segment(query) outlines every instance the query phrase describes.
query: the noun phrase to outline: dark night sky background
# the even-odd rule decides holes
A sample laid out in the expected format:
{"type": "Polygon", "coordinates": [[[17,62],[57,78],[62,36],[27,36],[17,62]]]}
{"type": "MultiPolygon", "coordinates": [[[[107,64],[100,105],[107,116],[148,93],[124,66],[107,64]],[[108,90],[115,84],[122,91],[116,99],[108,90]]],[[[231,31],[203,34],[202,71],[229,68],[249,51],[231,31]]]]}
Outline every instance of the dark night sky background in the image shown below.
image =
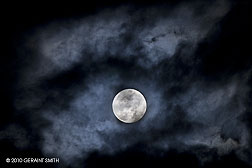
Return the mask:
{"type": "Polygon", "coordinates": [[[4,165],[6,157],[60,157],[60,164],[12,164],[7,166],[18,167],[26,166],[49,167],[138,167],[252,167],[252,67],[251,44],[251,1],[233,1],[229,0],[217,1],[173,1],[137,1],[109,1],[103,4],[96,1],[76,4],[36,2],[32,4],[24,3],[2,5],[1,38],[2,43],[0,68],[1,72],[0,93],[1,98],[0,137],[0,163],[4,165]],[[124,124],[117,120],[112,112],[111,103],[116,93],[125,88],[135,88],[145,95],[148,105],[147,111],[142,120],[133,124],[124,124]]]}

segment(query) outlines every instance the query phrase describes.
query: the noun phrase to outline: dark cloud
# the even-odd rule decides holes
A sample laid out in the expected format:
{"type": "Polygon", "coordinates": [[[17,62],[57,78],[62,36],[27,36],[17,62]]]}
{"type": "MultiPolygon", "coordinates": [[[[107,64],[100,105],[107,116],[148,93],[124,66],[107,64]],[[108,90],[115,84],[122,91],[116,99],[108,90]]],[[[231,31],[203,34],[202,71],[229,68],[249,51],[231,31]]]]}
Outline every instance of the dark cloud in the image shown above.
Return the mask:
{"type": "Polygon", "coordinates": [[[18,57],[22,57],[24,61],[20,62],[13,97],[13,110],[16,123],[8,124],[0,132],[0,141],[10,140],[17,149],[24,150],[35,147],[41,155],[58,157],[62,159],[62,166],[69,165],[76,167],[83,164],[89,167],[94,167],[98,165],[119,164],[113,160],[134,161],[139,158],[136,164],[144,163],[149,166],[159,163],[171,162],[178,165],[185,164],[192,167],[221,165],[217,159],[228,161],[234,157],[233,164],[240,165],[252,164],[250,160],[251,152],[251,86],[251,61],[247,53],[247,46],[240,43],[244,38],[239,34],[243,31],[247,32],[246,20],[240,21],[240,6],[230,1],[210,1],[204,2],[197,1],[193,2],[181,2],[177,4],[146,6],[140,8],[130,5],[123,5],[112,9],[107,8],[91,15],[78,18],[51,22],[35,29],[25,37],[24,43],[19,48],[17,53],[18,57]],[[134,88],[143,93],[146,98],[148,106],[146,114],[141,121],[133,124],[124,124],[117,120],[113,114],[111,104],[114,96],[121,90],[126,88],[134,88]],[[246,30],[242,30],[238,25],[242,25],[246,30]]]}

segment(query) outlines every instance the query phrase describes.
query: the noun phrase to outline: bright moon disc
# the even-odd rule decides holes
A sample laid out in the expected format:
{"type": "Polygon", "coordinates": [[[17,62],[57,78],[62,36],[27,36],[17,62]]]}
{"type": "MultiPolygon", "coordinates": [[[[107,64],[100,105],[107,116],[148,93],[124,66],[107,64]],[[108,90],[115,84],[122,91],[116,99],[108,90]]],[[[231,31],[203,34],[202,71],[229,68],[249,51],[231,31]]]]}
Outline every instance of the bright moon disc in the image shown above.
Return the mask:
{"type": "Polygon", "coordinates": [[[125,123],[133,123],[139,120],[143,117],[145,113],[147,108],[147,104],[145,99],[143,95],[138,91],[134,89],[126,89],[121,91],[114,97],[112,105],[112,108],[115,115],[119,120],[125,123]]]}

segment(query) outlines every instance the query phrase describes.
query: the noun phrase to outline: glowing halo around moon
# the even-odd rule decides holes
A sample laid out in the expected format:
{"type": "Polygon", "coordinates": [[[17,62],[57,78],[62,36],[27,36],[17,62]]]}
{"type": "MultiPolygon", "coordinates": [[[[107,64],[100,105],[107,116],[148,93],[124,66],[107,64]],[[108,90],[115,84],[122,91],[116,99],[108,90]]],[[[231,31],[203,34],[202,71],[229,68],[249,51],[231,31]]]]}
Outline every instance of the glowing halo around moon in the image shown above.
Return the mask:
{"type": "Polygon", "coordinates": [[[114,97],[112,104],[112,106],[113,112],[117,119],[125,123],[133,123],[139,121],[144,115],[146,111],[147,107],[147,103],[144,96],[138,91],[134,89],[125,89],[121,91],[114,97]]]}

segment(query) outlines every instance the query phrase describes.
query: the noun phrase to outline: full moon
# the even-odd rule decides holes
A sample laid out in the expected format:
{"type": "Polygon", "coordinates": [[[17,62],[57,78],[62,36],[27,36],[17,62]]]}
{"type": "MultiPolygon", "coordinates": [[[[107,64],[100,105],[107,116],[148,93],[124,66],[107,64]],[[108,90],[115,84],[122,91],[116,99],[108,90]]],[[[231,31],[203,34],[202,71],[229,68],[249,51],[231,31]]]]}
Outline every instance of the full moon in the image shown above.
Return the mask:
{"type": "Polygon", "coordinates": [[[114,114],[116,117],[116,118],[125,123],[133,123],[138,121],[143,117],[145,113],[147,108],[147,104],[145,99],[143,95],[138,91],[134,89],[126,89],[121,91],[114,97],[112,107],[114,114]]]}

